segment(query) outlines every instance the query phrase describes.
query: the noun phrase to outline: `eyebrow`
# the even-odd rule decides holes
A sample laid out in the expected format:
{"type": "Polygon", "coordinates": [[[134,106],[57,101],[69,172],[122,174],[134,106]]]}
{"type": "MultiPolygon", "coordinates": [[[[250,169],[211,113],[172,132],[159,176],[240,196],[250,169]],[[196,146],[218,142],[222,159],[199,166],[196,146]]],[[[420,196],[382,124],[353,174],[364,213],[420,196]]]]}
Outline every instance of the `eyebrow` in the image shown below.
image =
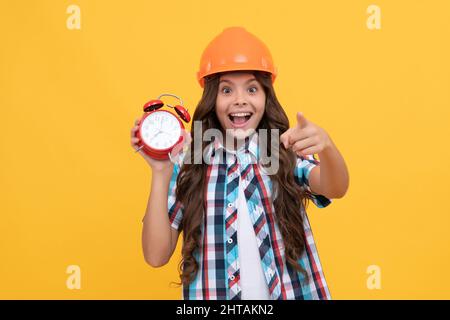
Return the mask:
{"type": "MultiPolygon", "coordinates": [[[[227,79],[224,79],[220,81],[219,84],[223,82],[227,82],[233,84],[233,82],[227,79]]],[[[249,83],[253,81],[256,81],[256,78],[252,78],[248,80],[244,83],[246,84],[249,83]]]]}

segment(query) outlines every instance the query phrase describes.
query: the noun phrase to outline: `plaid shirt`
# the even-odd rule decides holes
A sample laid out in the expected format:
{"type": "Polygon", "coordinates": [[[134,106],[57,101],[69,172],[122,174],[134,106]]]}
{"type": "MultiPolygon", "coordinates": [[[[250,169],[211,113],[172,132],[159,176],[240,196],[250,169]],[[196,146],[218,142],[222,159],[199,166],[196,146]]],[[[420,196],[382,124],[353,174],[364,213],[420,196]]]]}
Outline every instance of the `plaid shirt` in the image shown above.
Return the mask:
{"type": "MultiPolygon", "coordinates": [[[[285,249],[280,230],[275,222],[271,179],[255,162],[259,155],[257,134],[255,132],[237,152],[229,152],[218,140],[211,143],[207,155],[210,160],[207,171],[206,212],[203,217],[201,248],[193,253],[200,266],[195,279],[187,286],[183,286],[182,293],[183,299],[190,300],[241,300],[240,273],[237,239],[237,214],[239,183],[243,183],[248,210],[253,225],[261,259],[261,266],[268,286],[271,299],[331,299],[329,291],[320,262],[309,221],[306,212],[302,210],[304,217],[304,228],[306,239],[305,249],[298,261],[310,276],[310,282],[300,281],[305,277],[285,262],[285,249]]],[[[178,229],[183,217],[183,206],[175,197],[176,181],[182,163],[183,155],[175,165],[169,187],[168,206],[170,223],[173,228],[178,229]]],[[[300,186],[310,191],[308,179],[310,172],[319,162],[313,155],[307,158],[297,157],[297,165],[293,173],[296,181],[300,186]]],[[[322,208],[330,204],[331,199],[313,193],[313,201],[317,207],[322,208]]]]}

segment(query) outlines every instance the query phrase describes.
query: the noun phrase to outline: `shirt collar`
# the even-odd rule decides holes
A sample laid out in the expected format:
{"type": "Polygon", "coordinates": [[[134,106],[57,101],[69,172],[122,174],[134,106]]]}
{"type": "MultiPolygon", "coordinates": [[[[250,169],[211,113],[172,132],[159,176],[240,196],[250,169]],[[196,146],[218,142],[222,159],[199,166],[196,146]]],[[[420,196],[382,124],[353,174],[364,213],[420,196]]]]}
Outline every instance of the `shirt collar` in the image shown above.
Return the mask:
{"type": "Polygon", "coordinates": [[[254,159],[258,159],[259,154],[258,141],[258,136],[257,132],[255,132],[245,138],[243,143],[237,151],[228,149],[224,145],[222,139],[219,137],[214,136],[209,146],[208,153],[211,161],[217,153],[218,154],[222,150],[223,152],[236,155],[238,156],[248,154],[254,158],[254,159]]]}

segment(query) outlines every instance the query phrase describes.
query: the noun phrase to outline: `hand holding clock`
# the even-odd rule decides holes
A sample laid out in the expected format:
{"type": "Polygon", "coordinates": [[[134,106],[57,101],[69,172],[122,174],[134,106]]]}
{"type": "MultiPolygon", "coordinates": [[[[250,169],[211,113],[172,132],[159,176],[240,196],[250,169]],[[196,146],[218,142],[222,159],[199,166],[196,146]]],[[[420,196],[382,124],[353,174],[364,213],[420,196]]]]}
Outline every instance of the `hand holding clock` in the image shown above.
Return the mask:
{"type": "MultiPolygon", "coordinates": [[[[138,150],[139,153],[151,167],[153,171],[161,171],[172,170],[173,163],[169,160],[157,160],[150,157],[142,150],[138,150]]],[[[131,144],[132,148],[136,151],[139,149],[139,145],[140,139],[136,137],[136,133],[139,128],[139,123],[140,119],[136,119],[134,127],[132,127],[131,132],[131,144]]],[[[184,144],[181,144],[174,147],[171,153],[173,157],[177,155],[182,149],[184,144]]],[[[182,129],[182,135],[183,133],[185,143],[189,143],[191,139],[190,134],[186,131],[182,129]]],[[[168,133],[160,128],[157,132],[152,138],[156,136],[161,133],[168,133]]]]}

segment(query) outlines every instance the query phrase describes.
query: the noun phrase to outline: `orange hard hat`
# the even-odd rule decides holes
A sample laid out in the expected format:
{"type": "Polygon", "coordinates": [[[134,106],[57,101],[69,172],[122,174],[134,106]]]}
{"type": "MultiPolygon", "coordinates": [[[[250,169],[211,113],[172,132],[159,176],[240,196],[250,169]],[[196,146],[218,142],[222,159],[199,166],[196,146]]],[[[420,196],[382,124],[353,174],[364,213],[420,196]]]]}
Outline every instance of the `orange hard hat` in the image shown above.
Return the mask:
{"type": "Polygon", "coordinates": [[[262,41],[252,34],[247,31],[242,27],[230,27],[223,30],[223,32],[214,38],[208,45],[204,51],[201,58],[199,71],[197,73],[197,79],[201,87],[204,88],[204,77],[219,72],[245,70],[256,70],[269,72],[272,76],[272,82],[274,82],[277,75],[277,70],[273,63],[271,54],[268,48],[262,41]]]}

